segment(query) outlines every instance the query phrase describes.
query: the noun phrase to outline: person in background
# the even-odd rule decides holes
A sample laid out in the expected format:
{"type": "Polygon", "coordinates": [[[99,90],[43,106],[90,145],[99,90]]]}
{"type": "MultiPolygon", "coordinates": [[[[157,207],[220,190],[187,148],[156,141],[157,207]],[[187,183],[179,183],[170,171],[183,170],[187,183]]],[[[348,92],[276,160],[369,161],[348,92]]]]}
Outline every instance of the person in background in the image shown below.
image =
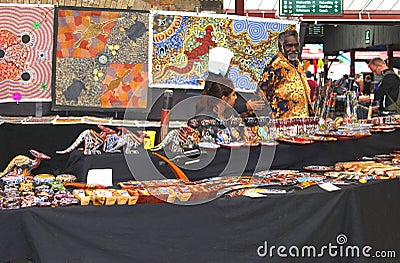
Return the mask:
{"type": "Polygon", "coordinates": [[[362,95],[366,95],[368,96],[373,92],[374,86],[372,84],[372,80],[371,75],[366,75],[364,79],[364,87],[362,91],[362,95]]]}
{"type": "Polygon", "coordinates": [[[363,75],[359,73],[360,74],[356,74],[355,79],[354,81],[352,90],[356,91],[357,95],[358,95],[362,94],[364,87],[364,82],[363,75]]]}
{"type": "Polygon", "coordinates": [[[310,88],[310,97],[312,101],[314,101],[318,98],[318,94],[319,90],[318,91],[319,85],[314,79],[312,79],[313,76],[311,72],[307,70],[306,69],[305,74],[307,78],[307,81],[310,88]]]}
{"type": "MultiPolygon", "coordinates": [[[[369,62],[368,66],[372,72],[376,75],[381,75],[382,78],[377,89],[373,91],[375,101],[379,101],[379,111],[387,111],[400,113],[400,94],[399,90],[400,84],[400,79],[398,75],[391,69],[386,65],[385,61],[381,58],[378,57],[373,59],[369,62]]],[[[370,97],[368,96],[359,96],[359,102],[370,102],[370,97]]]]}
{"type": "Polygon", "coordinates": [[[298,58],[300,47],[299,35],[296,30],[288,30],[278,35],[278,53],[266,66],[262,75],[259,87],[264,93],[267,101],[272,111],[273,118],[283,118],[306,117],[310,116],[313,111],[310,98],[310,89],[308,85],[306,76],[298,58]]]}
{"type": "Polygon", "coordinates": [[[338,91],[338,95],[341,95],[342,95],[348,91],[349,89],[348,75],[346,74],[344,74],[341,78],[337,80],[338,82],[338,90],[341,90],[342,91],[341,94],[339,94],[339,92],[338,91]]]}
{"type": "Polygon", "coordinates": [[[344,87],[340,85],[340,80],[337,80],[333,82],[333,92],[337,93],[337,95],[345,95],[343,94],[347,91],[345,87],[344,89],[344,87]]]}

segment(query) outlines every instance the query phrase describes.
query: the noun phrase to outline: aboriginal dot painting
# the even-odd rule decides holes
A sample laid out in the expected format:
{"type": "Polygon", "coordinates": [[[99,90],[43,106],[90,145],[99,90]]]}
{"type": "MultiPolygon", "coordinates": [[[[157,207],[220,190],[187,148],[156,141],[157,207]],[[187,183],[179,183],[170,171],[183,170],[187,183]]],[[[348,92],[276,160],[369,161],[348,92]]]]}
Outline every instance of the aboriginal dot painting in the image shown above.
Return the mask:
{"type": "Polygon", "coordinates": [[[55,51],[56,60],[55,65],[53,100],[53,109],[65,109],[78,107],[82,110],[96,108],[109,109],[128,108],[147,109],[148,87],[148,36],[149,14],[145,12],[108,10],[102,9],[69,9],[61,7],[56,9],[56,21],[57,39],[55,51]]]}
{"type": "Polygon", "coordinates": [[[0,102],[26,102],[51,101],[51,83],[52,61],[54,11],[54,7],[49,5],[1,5],[0,10],[0,102]]]}
{"type": "Polygon", "coordinates": [[[226,47],[234,53],[228,75],[234,83],[237,90],[244,91],[255,91],[265,66],[277,52],[277,36],[282,32],[289,29],[295,29],[299,26],[296,21],[284,20],[266,19],[235,16],[189,13],[185,14],[167,11],[153,11],[150,15],[150,21],[152,25],[150,58],[151,64],[150,87],[200,88],[204,85],[204,81],[208,74],[208,55],[210,50],[215,47],[226,47]]]}

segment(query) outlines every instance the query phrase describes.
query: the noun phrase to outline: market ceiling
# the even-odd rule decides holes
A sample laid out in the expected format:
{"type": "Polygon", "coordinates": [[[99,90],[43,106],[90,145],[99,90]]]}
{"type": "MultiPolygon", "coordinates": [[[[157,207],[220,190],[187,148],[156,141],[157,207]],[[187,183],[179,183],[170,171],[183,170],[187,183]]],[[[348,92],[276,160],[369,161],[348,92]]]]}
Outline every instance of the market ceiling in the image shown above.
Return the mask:
{"type": "MultiPolygon", "coordinates": [[[[381,20],[385,21],[390,20],[397,20],[400,15],[400,0],[342,0],[343,15],[302,15],[303,20],[318,18],[319,21],[328,20],[362,20],[363,22],[381,20]]],[[[225,11],[231,13],[238,13],[236,9],[244,7],[244,12],[245,14],[261,16],[273,18],[279,16],[279,3],[284,1],[276,0],[223,0],[223,6],[225,11]]]]}

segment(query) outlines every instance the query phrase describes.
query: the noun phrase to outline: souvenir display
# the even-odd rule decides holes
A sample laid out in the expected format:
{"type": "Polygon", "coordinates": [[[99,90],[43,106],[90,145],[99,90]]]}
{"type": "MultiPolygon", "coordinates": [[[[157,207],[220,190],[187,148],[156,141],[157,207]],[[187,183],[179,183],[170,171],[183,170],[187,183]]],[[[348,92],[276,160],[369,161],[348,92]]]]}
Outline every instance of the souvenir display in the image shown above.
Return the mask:
{"type": "Polygon", "coordinates": [[[65,181],[64,186],[69,187],[74,187],[80,189],[86,190],[89,189],[106,189],[107,187],[103,185],[99,184],[89,184],[81,182],[66,182],[65,181]]]}
{"type": "Polygon", "coordinates": [[[306,138],[310,138],[309,139],[314,141],[317,142],[333,142],[339,140],[335,137],[331,136],[324,136],[312,135],[308,135],[310,136],[306,136],[306,138]]]}
{"type": "Polygon", "coordinates": [[[315,142],[312,140],[300,137],[277,137],[276,139],[277,141],[289,143],[294,144],[301,144],[299,145],[311,144],[315,142]]]}
{"type": "Polygon", "coordinates": [[[392,125],[377,125],[379,126],[374,126],[370,128],[370,131],[373,132],[394,132],[396,129],[396,127],[392,125]]]}
{"type": "Polygon", "coordinates": [[[80,205],[85,206],[85,205],[89,205],[90,200],[90,196],[86,194],[85,190],[81,189],[74,189],[72,192],[73,196],[80,201],[80,205]]]}
{"type": "Polygon", "coordinates": [[[265,125],[266,126],[258,126],[257,133],[259,140],[262,145],[267,145],[275,141],[276,138],[272,136],[271,131],[269,127],[265,125]]]}
{"type": "Polygon", "coordinates": [[[217,144],[227,145],[231,143],[232,141],[231,135],[229,129],[227,128],[221,128],[217,131],[215,140],[217,144]]]}
{"type": "Polygon", "coordinates": [[[238,127],[230,126],[229,130],[231,135],[231,138],[233,142],[241,141],[242,137],[241,139],[240,131],[238,127]]]}
{"type": "Polygon", "coordinates": [[[65,117],[57,116],[54,120],[53,118],[52,124],[76,124],[83,123],[83,117],[79,117],[75,116],[65,117]]]}
{"type": "Polygon", "coordinates": [[[0,197],[1,209],[12,209],[25,208],[33,206],[44,207],[74,205],[78,204],[87,205],[91,203],[96,206],[103,205],[128,205],[154,203],[180,203],[205,201],[225,195],[232,198],[239,196],[259,197],[272,194],[285,194],[317,185],[345,185],[351,183],[365,183],[370,180],[380,180],[400,177],[400,167],[396,166],[394,160],[400,159],[400,154],[396,153],[386,154],[378,154],[373,158],[384,158],[379,161],[375,160],[361,161],[338,162],[334,166],[316,165],[309,165],[302,168],[308,172],[303,172],[296,170],[268,170],[260,171],[251,176],[216,177],[193,182],[189,181],[182,171],[165,157],[157,153],[153,153],[167,162],[175,172],[177,179],[152,180],[148,181],[127,181],[118,183],[119,189],[112,189],[105,186],[75,182],[76,177],[66,174],[57,176],[55,181],[52,174],[39,174],[35,176],[10,175],[2,178],[5,186],[0,197]],[[71,187],[75,188],[71,193],[66,189],[71,187]]]}
{"type": "Polygon", "coordinates": [[[67,149],[55,152],[58,154],[66,154],[71,152],[76,149],[83,141],[84,147],[83,154],[88,155],[97,154],[101,154],[101,148],[104,142],[109,134],[114,134],[117,132],[114,130],[98,124],[97,126],[101,129],[100,134],[92,129],[87,129],[80,133],[77,139],[67,149]]]}
{"type": "Polygon", "coordinates": [[[38,117],[34,116],[31,116],[26,119],[22,121],[22,124],[48,124],[52,123],[52,121],[57,117],[55,116],[42,116],[38,117]]]}
{"type": "Polygon", "coordinates": [[[77,180],[76,176],[71,174],[60,174],[58,175],[57,175],[55,179],[58,181],[60,181],[64,183],[71,182],[76,182],[77,180]]]}
{"type": "Polygon", "coordinates": [[[54,179],[54,176],[47,174],[35,175],[35,179],[31,176],[23,176],[22,180],[14,180],[13,184],[6,184],[2,192],[0,190],[0,210],[26,208],[35,206],[40,207],[47,207],[78,205],[79,201],[66,189],[61,181],[52,181],[49,179],[54,179]]]}
{"type": "Polygon", "coordinates": [[[21,183],[24,179],[25,177],[24,175],[14,174],[12,173],[5,176],[1,177],[1,180],[5,183],[3,184],[10,185],[17,185],[21,183]]]}
{"type": "Polygon", "coordinates": [[[283,119],[279,119],[273,120],[270,128],[275,128],[276,130],[277,136],[286,137],[300,137],[314,134],[316,130],[319,118],[310,117],[308,118],[299,118],[283,119]]]}
{"type": "Polygon", "coordinates": [[[39,152],[35,150],[31,149],[29,152],[34,156],[35,156],[35,159],[32,159],[24,155],[19,155],[15,157],[11,160],[6,168],[0,174],[0,178],[9,174],[18,175],[30,175],[32,170],[36,168],[40,165],[42,159],[43,160],[47,160],[51,159],[51,157],[45,154],[39,152]]]}
{"type": "Polygon", "coordinates": [[[124,147],[124,154],[138,154],[137,147],[142,144],[145,137],[147,136],[145,132],[139,130],[139,137],[135,133],[128,129],[123,127],[117,127],[120,131],[118,135],[114,134],[107,134],[103,148],[103,152],[111,153],[120,152],[120,148],[124,147]]]}
{"type": "Polygon", "coordinates": [[[311,165],[307,166],[304,166],[303,169],[308,171],[319,172],[331,171],[335,169],[334,168],[333,166],[315,165],[311,165]]]}
{"type": "Polygon", "coordinates": [[[259,145],[258,128],[259,127],[255,125],[250,127],[249,126],[245,126],[244,129],[244,134],[243,138],[245,142],[246,145],[255,146],[259,145]]]}
{"type": "Polygon", "coordinates": [[[107,118],[103,117],[85,116],[83,118],[83,122],[89,124],[95,124],[110,125],[113,118],[109,117],[107,118]]]}
{"type": "Polygon", "coordinates": [[[168,132],[168,133],[161,143],[150,149],[152,151],[157,151],[162,149],[166,147],[172,152],[178,153],[183,152],[183,148],[195,148],[200,141],[200,134],[198,130],[193,128],[189,126],[183,126],[178,130],[173,130],[168,132]]]}
{"type": "Polygon", "coordinates": [[[0,119],[2,122],[16,124],[20,124],[22,123],[30,117],[22,116],[0,116],[0,119]]]}
{"type": "Polygon", "coordinates": [[[38,175],[34,176],[34,180],[35,184],[48,183],[52,183],[55,179],[54,175],[50,174],[36,174],[38,175]]]}

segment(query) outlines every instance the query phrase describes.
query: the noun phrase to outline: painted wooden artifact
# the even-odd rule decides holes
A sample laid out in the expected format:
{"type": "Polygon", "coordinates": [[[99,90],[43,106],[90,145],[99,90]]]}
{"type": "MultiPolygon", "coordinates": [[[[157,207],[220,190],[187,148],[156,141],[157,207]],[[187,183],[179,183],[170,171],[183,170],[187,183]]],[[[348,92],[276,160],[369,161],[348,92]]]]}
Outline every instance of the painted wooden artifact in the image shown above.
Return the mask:
{"type": "Polygon", "coordinates": [[[115,152],[120,152],[120,148],[124,147],[124,153],[129,154],[138,154],[137,147],[143,143],[143,139],[147,136],[146,135],[143,131],[138,131],[139,135],[138,137],[135,133],[124,127],[119,127],[117,128],[121,131],[120,132],[113,145],[105,145],[104,150],[106,152],[112,153],[115,152]]]}
{"type": "Polygon", "coordinates": [[[34,157],[35,155],[35,159],[32,159],[27,156],[23,155],[18,155],[12,159],[8,165],[4,170],[4,171],[0,173],[0,177],[2,177],[10,174],[27,176],[31,174],[31,171],[39,166],[41,162],[41,160],[47,160],[51,159],[51,157],[47,155],[32,149],[29,151],[34,157]]]}
{"type": "Polygon", "coordinates": [[[107,137],[107,135],[116,133],[116,131],[110,128],[101,125],[97,125],[101,130],[101,132],[99,133],[92,129],[87,129],[82,132],[81,133],[71,146],[70,145],[67,149],[60,151],[56,151],[57,154],[66,154],[71,152],[76,149],[83,141],[84,143],[84,148],[83,152],[85,155],[100,154],[101,154],[101,148],[105,141],[107,137]]]}

